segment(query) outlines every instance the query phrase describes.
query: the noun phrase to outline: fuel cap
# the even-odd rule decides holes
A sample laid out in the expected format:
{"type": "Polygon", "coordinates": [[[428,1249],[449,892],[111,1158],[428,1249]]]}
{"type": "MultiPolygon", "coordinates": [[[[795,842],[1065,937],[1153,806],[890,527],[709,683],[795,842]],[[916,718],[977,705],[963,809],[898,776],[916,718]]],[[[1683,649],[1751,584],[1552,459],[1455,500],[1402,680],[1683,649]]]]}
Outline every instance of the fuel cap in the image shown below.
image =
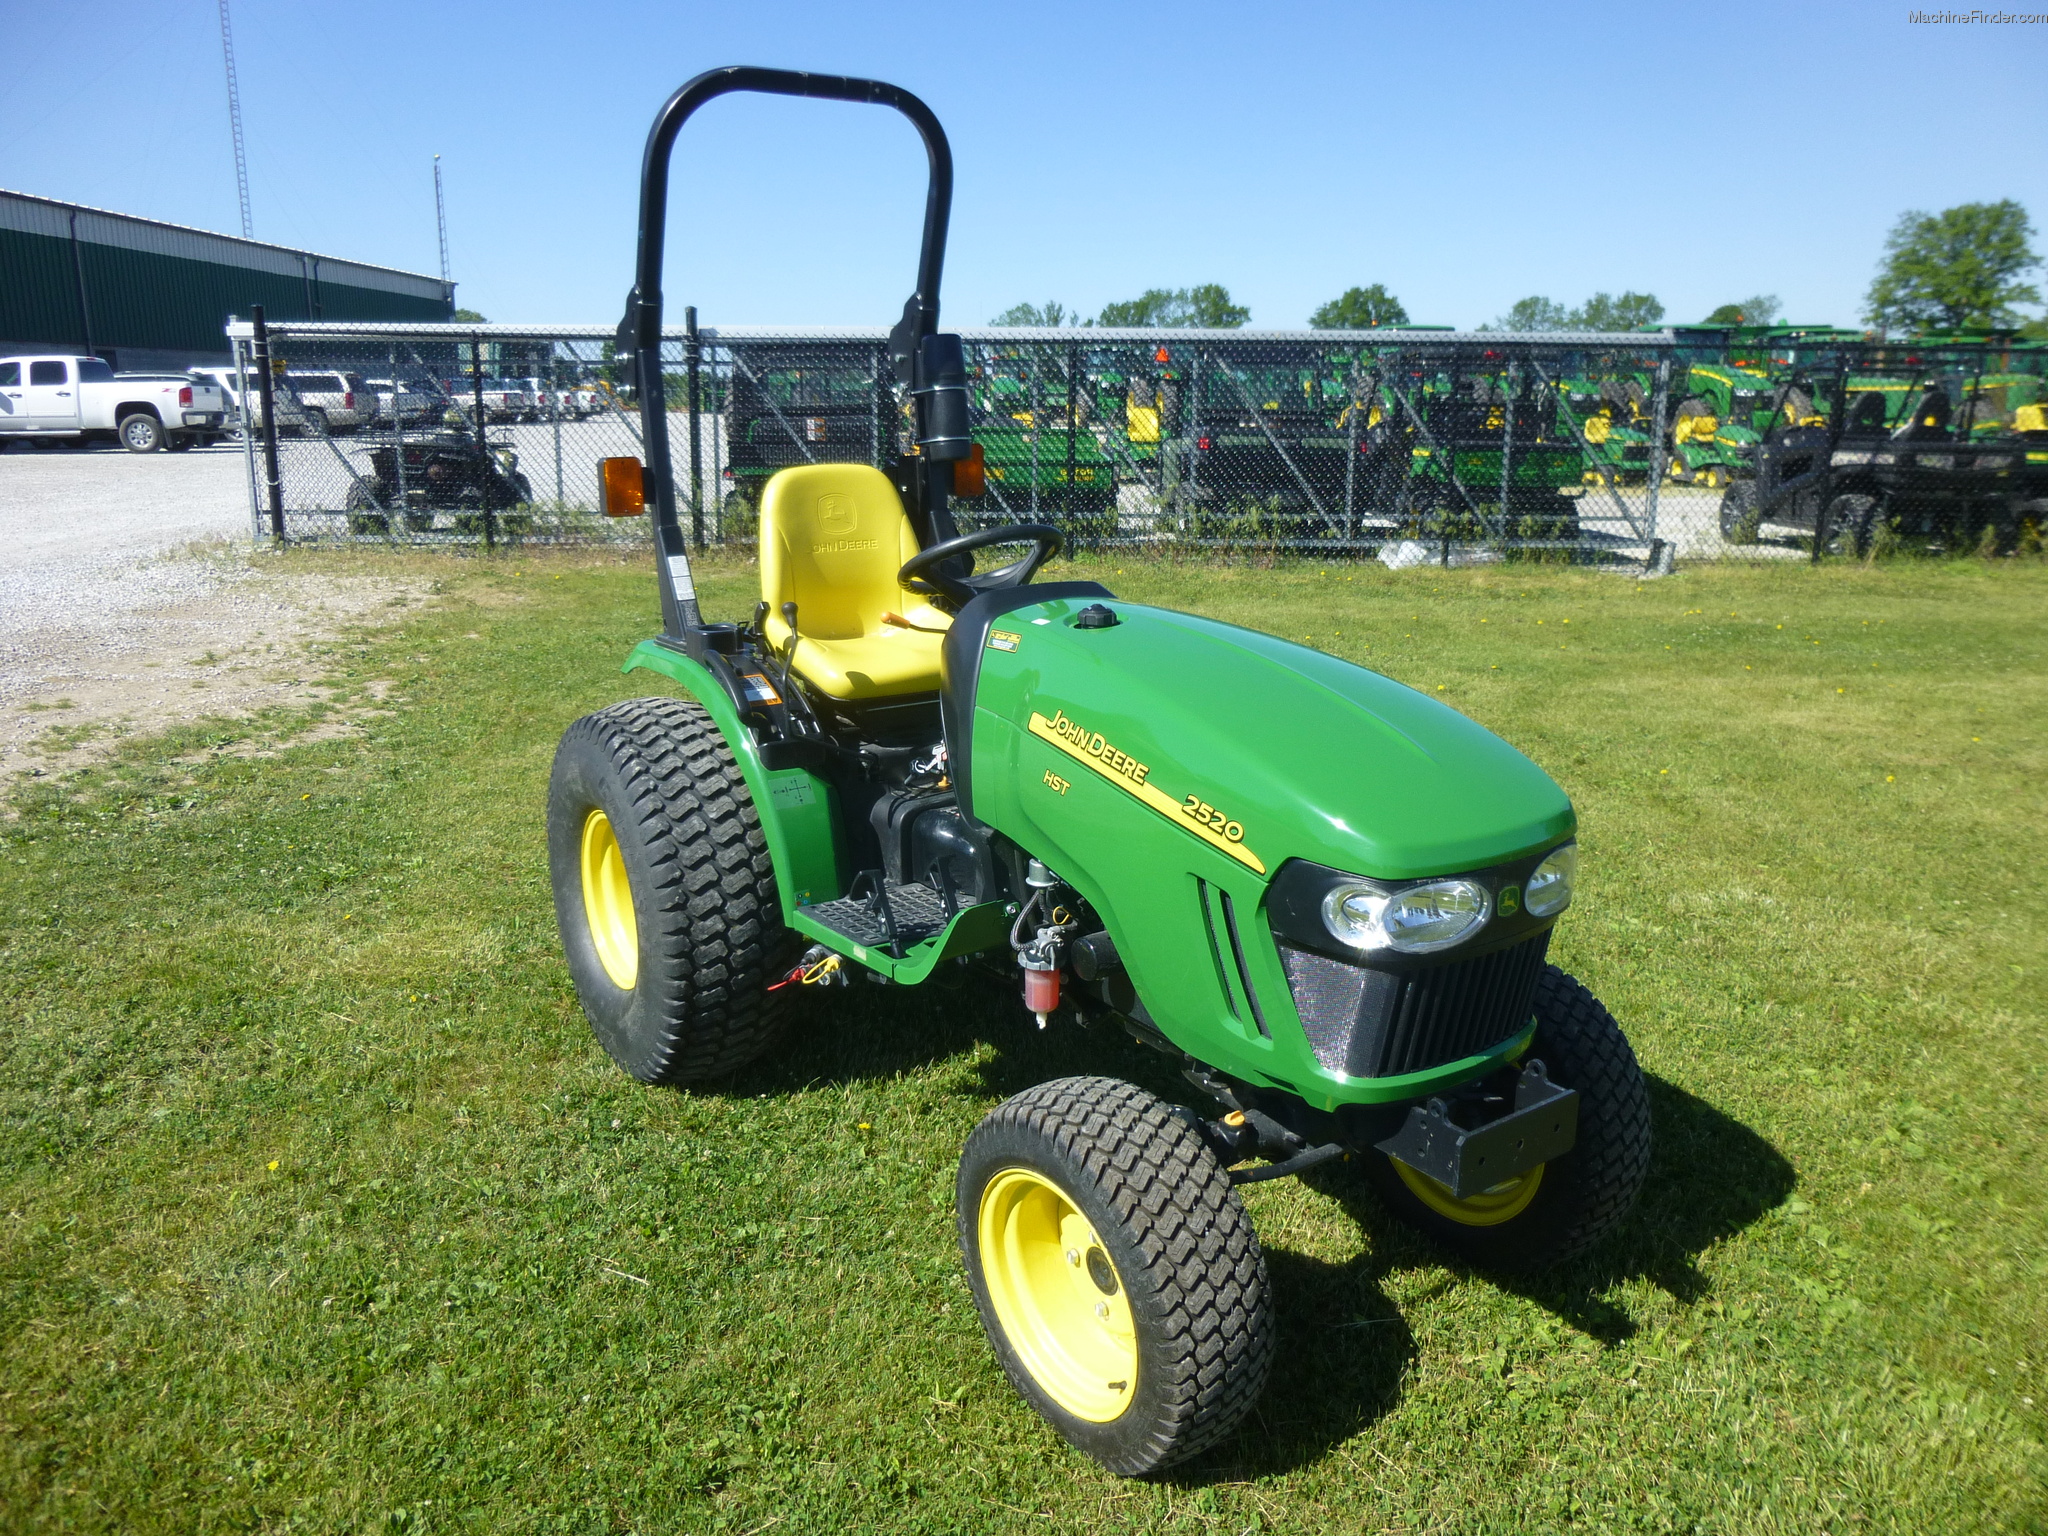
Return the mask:
{"type": "Polygon", "coordinates": [[[1113,610],[1102,604],[1096,603],[1082,608],[1074,618],[1074,627],[1080,629],[1098,629],[1112,627],[1120,623],[1120,619],[1113,610]]]}

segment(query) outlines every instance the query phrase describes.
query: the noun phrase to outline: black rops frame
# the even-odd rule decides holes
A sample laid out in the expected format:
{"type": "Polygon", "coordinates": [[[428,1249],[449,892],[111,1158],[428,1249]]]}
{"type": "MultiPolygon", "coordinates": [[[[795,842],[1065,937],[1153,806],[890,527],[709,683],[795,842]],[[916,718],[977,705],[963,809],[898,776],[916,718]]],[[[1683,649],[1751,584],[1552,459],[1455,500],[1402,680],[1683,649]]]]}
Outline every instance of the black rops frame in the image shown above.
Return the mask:
{"type": "Polygon", "coordinates": [[[898,379],[911,388],[917,411],[917,439],[924,447],[909,478],[913,523],[922,544],[953,537],[957,532],[946,506],[952,460],[966,453],[965,381],[956,338],[937,338],[938,300],[952,193],[952,158],[944,130],[926,104],[904,89],[879,81],[751,66],[730,66],[702,72],[678,89],[661,108],[649,134],[642,169],[636,277],[619,330],[619,349],[632,357],[639,391],[648,489],[651,493],[664,638],[701,658],[704,642],[684,535],[678,519],[661,358],[662,276],[670,155],[679,130],[697,109],[720,95],[749,92],[892,106],[915,125],[928,153],[929,179],[916,284],[889,342],[898,379]]]}

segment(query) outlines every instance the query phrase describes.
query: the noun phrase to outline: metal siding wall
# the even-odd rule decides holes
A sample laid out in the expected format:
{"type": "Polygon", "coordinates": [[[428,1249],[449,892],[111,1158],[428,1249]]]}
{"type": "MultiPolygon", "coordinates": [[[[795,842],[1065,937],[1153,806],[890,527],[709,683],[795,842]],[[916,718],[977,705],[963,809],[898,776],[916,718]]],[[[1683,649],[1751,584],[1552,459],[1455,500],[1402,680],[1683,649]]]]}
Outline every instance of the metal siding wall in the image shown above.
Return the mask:
{"type": "Polygon", "coordinates": [[[445,323],[453,320],[453,306],[441,298],[415,297],[381,290],[342,285],[326,278],[328,267],[323,262],[321,279],[316,288],[325,321],[365,321],[445,323]]]}
{"type": "Polygon", "coordinates": [[[299,277],[129,249],[81,243],[81,250],[93,312],[95,342],[102,347],[183,348],[215,354],[228,350],[222,329],[229,314],[247,315],[257,302],[278,319],[313,319],[306,311],[304,285],[299,277]]]}
{"type": "Polygon", "coordinates": [[[437,279],[299,252],[22,195],[0,193],[0,339],[70,348],[85,345],[69,229],[75,212],[94,346],[225,354],[229,349],[221,330],[229,313],[245,316],[260,302],[271,320],[442,322],[453,318],[453,306],[437,279]]]}
{"type": "Polygon", "coordinates": [[[0,337],[15,343],[39,343],[68,349],[82,346],[84,341],[69,240],[0,227],[0,337]]]}

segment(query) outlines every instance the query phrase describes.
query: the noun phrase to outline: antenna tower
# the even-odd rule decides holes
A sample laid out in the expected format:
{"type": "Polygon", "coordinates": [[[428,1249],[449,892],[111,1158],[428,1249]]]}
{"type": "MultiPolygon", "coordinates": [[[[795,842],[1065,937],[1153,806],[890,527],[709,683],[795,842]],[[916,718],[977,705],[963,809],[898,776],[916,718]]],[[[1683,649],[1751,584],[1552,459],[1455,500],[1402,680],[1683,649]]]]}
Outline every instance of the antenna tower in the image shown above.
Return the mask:
{"type": "Polygon", "coordinates": [[[228,0],[219,0],[220,26],[225,68],[235,168],[237,181],[242,234],[244,238],[253,238],[249,188],[236,68],[231,32],[228,0]]]}
{"type": "MultiPolygon", "coordinates": [[[[441,275],[444,285],[451,280],[440,162],[442,157],[437,153],[434,157],[434,177],[441,275]]],[[[222,0],[224,7],[227,0],[222,0]]]]}

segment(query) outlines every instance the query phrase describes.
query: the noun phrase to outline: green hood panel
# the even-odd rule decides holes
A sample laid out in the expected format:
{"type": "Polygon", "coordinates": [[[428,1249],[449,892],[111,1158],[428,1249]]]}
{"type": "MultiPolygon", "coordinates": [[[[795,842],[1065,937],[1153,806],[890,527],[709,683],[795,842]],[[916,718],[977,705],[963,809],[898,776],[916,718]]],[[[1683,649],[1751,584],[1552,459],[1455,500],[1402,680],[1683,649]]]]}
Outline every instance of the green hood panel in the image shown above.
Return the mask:
{"type": "Polygon", "coordinates": [[[1269,875],[1294,856],[1378,878],[1408,878],[1488,866],[1558,842],[1574,830],[1573,810],[1561,788],[1521,753],[1465,716],[1398,682],[1312,649],[1209,619],[1118,601],[1119,625],[1094,631],[1071,627],[1075,602],[1061,601],[1011,612],[996,628],[1016,636],[1016,649],[985,651],[976,703],[975,776],[977,808],[991,779],[982,759],[982,716],[993,716],[1037,748],[1019,761],[1027,770],[1066,759],[1076,771],[1102,777],[1255,874],[1269,875]]]}
{"type": "Polygon", "coordinates": [[[1286,860],[1298,858],[1374,877],[1407,878],[1488,867],[1553,846],[1574,831],[1572,806],[1555,783],[1512,747],[1460,714],[1384,677],[1302,646],[1210,620],[1111,599],[1120,624],[1096,630],[1072,625],[1086,598],[1049,600],[1002,615],[988,632],[976,690],[970,766],[973,814],[1018,841],[1078,889],[1105,921],[1150,1020],[1188,1054],[1245,1080],[1283,1086],[1319,1106],[1410,1097],[1476,1074],[1488,1063],[1460,1062],[1411,1079],[1348,1079],[1322,1068],[1307,1043],[1263,904],[1268,883],[1286,860]]]}

